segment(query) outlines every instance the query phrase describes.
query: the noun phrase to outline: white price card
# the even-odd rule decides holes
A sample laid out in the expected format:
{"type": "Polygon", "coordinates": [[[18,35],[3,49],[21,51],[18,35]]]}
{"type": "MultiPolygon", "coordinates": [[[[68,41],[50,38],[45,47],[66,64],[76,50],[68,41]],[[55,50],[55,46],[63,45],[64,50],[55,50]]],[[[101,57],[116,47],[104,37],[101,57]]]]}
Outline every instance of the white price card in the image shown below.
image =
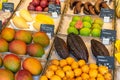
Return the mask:
{"type": "Polygon", "coordinates": [[[110,44],[110,39],[108,38],[103,38],[102,43],[106,45],[110,44]]]}
{"type": "Polygon", "coordinates": [[[105,16],[104,18],[104,22],[108,23],[109,21],[110,23],[110,17],[105,16]]]}
{"type": "Polygon", "coordinates": [[[52,17],[54,18],[58,18],[58,16],[57,12],[52,12],[52,17]]]}

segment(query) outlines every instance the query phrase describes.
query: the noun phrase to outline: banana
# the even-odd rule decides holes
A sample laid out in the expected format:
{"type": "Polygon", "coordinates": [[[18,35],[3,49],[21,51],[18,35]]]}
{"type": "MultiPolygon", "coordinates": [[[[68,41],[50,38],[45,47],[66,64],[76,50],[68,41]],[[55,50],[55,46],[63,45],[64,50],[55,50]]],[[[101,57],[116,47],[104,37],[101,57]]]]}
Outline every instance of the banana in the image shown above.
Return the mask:
{"type": "Polygon", "coordinates": [[[98,15],[100,12],[100,8],[101,10],[100,6],[103,0],[97,0],[94,7],[95,9],[95,11],[98,15]]]}
{"type": "Polygon", "coordinates": [[[87,11],[89,11],[89,6],[93,5],[89,2],[86,2],[84,5],[84,9],[87,11]]]}
{"type": "Polygon", "coordinates": [[[91,15],[96,15],[94,8],[94,6],[90,5],[89,7],[89,11],[91,15]]]}
{"type": "Polygon", "coordinates": [[[81,7],[82,9],[83,4],[80,0],[76,5],[74,9],[77,9],[75,10],[74,10],[74,14],[77,14],[81,12],[81,7]]]}

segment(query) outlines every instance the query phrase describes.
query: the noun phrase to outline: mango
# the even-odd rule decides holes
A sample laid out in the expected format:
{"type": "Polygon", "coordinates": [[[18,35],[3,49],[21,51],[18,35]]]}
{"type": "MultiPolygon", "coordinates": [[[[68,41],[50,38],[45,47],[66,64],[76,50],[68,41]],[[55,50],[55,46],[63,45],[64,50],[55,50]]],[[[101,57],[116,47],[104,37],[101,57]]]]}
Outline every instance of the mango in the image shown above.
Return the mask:
{"type": "Polygon", "coordinates": [[[43,47],[39,44],[30,44],[27,48],[27,53],[31,56],[38,57],[42,57],[45,52],[43,47]]]}
{"type": "Polygon", "coordinates": [[[15,75],[15,80],[33,80],[32,75],[29,71],[25,70],[22,70],[18,71],[15,75]]]}
{"type": "Polygon", "coordinates": [[[0,58],[0,67],[2,67],[3,63],[1,55],[0,58]]]}
{"type": "Polygon", "coordinates": [[[4,57],[3,62],[3,64],[5,68],[15,73],[16,72],[20,69],[21,65],[21,61],[19,57],[14,54],[8,54],[4,57]]]}
{"type": "Polygon", "coordinates": [[[15,39],[23,41],[28,44],[31,43],[32,39],[32,33],[28,31],[22,30],[18,30],[15,35],[15,39]]]}
{"type": "Polygon", "coordinates": [[[25,19],[25,20],[29,22],[33,21],[33,19],[28,10],[24,9],[21,9],[19,13],[21,17],[25,19]]]}
{"type": "Polygon", "coordinates": [[[12,41],[9,45],[9,51],[15,53],[19,55],[25,55],[26,54],[26,50],[27,48],[26,43],[20,40],[16,40],[12,41]]]}
{"type": "Polygon", "coordinates": [[[7,41],[12,41],[14,39],[15,31],[14,29],[10,28],[4,28],[1,33],[1,38],[5,39],[7,41]]]}
{"type": "Polygon", "coordinates": [[[0,41],[0,52],[7,52],[8,50],[8,42],[5,40],[1,38],[0,41]]]}
{"type": "Polygon", "coordinates": [[[36,43],[37,43],[43,46],[43,47],[47,47],[49,45],[50,41],[50,40],[46,33],[44,32],[37,32],[33,34],[33,42],[36,43]]]}
{"type": "Polygon", "coordinates": [[[14,24],[17,28],[24,29],[28,29],[29,27],[25,20],[21,17],[19,16],[15,16],[12,20],[14,24]]]}
{"type": "Polygon", "coordinates": [[[27,70],[33,75],[39,75],[42,71],[42,66],[41,62],[37,59],[32,57],[28,57],[30,58],[27,58],[24,60],[22,65],[23,69],[27,70]]]}
{"type": "Polygon", "coordinates": [[[14,74],[10,71],[6,69],[0,69],[0,80],[14,80],[14,74]]]}

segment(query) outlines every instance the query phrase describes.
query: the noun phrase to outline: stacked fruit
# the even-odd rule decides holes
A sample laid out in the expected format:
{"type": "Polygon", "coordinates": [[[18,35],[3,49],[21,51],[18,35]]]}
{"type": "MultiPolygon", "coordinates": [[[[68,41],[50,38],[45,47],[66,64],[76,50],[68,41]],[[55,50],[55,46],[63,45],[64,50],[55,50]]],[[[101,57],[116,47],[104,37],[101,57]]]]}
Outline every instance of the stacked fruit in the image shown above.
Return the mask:
{"type": "Polygon", "coordinates": [[[49,45],[50,41],[48,35],[47,37],[46,33],[42,32],[36,32],[32,34],[32,33],[28,31],[22,30],[15,31],[14,29],[10,28],[4,28],[1,33],[0,44],[0,52],[7,52],[9,51],[16,54],[21,55],[25,55],[27,53],[31,56],[38,57],[42,57],[45,52],[44,48],[45,48],[49,45]],[[35,43],[32,43],[33,42],[35,43]]]}
{"type": "Polygon", "coordinates": [[[87,63],[83,60],[75,61],[74,58],[70,57],[68,57],[68,58],[60,60],[55,59],[51,60],[51,62],[49,63],[51,63],[48,67],[44,75],[42,76],[41,76],[40,80],[112,80],[112,75],[108,69],[108,67],[104,66],[100,65],[102,66],[97,66],[97,65],[93,63],[89,64],[85,64],[87,63]]]}
{"type": "Polygon", "coordinates": [[[120,17],[120,0],[116,0],[116,5],[117,3],[116,10],[116,14],[119,19],[120,17]]]}
{"type": "Polygon", "coordinates": [[[1,68],[3,63],[3,69],[0,69],[0,80],[33,80],[33,77],[31,76],[40,75],[40,72],[41,74],[43,68],[41,67],[43,67],[41,63],[38,59],[30,57],[29,57],[24,60],[23,59],[23,63],[21,60],[17,55],[13,54],[8,54],[4,56],[3,59],[0,57],[0,64],[1,68]]]}
{"type": "Polygon", "coordinates": [[[35,30],[36,29],[38,31],[40,30],[40,26],[41,24],[54,24],[54,22],[52,18],[50,18],[49,16],[43,14],[38,14],[35,16],[35,21],[32,16],[29,12],[28,10],[22,9],[19,11],[19,16],[16,16],[12,19],[13,23],[15,25],[15,27],[19,28],[19,29],[31,29],[31,26],[33,26],[35,30]],[[33,25],[27,24],[27,22],[31,23],[33,25]],[[33,24],[32,23],[33,23],[33,24]],[[22,25],[21,25],[22,24],[22,25]],[[30,26],[29,26],[30,25],[30,26]]]}
{"type": "Polygon", "coordinates": [[[51,4],[55,4],[60,5],[60,1],[58,0],[31,0],[33,1],[29,3],[28,10],[35,11],[41,11],[39,12],[45,11],[43,12],[48,12],[48,5],[51,4]]]}
{"type": "Polygon", "coordinates": [[[82,18],[79,16],[73,16],[72,20],[69,25],[69,28],[67,30],[68,34],[72,33],[77,34],[79,34],[83,36],[87,36],[100,37],[102,27],[103,23],[103,20],[100,18],[95,18],[93,22],[93,19],[89,16],[85,16],[82,18]]]}

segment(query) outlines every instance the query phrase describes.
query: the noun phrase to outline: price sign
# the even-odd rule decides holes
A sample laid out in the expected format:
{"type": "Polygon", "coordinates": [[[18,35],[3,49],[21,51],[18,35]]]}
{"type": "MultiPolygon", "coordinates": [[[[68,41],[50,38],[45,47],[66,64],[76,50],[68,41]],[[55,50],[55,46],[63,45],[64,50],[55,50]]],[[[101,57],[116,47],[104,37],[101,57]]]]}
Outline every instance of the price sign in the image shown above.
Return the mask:
{"type": "Polygon", "coordinates": [[[46,24],[41,24],[40,31],[46,32],[48,35],[53,36],[54,34],[54,25],[46,24]]]}
{"type": "Polygon", "coordinates": [[[106,66],[110,69],[114,69],[114,57],[106,56],[97,56],[97,65],[102,65],[106,66]]]}
{"type": "Polygon", "coordinates": [[[57,12],[52,12],[52,16],[53,18],[57,18],[58,16],[57,12]]]}
{"type": "Polygon", "coordinates": [[[0,19],[0,31],[2,28],[2,21],[0,19]]]}
{"type": "Polygon", "coordinates": [[[104,44],[109,43],[111,42],[109,41],[115,41],[116,39],[116,31],[114,30],[103,29],[101,32],[101,37],[103,44],[106,43],[104,44]],[[108,41],[110,42],[107,42],[108,41]]]}
{"type": "Polygon", "coordinates": [[[14,10],[14,3],[2,3],[2,10],[8,12],[13,12],[14,10]]]}
{"type": "Polygon", "coordinates": [[[110,17],[106,17],[106,15],[104,18],[104,22],[107,22],[105,23],[110,22],[110,17]]]}
{"type": "Polygon", "coordinates": [[[112,9],[106,9],[102,8],[100,13],[100,17],[104,18],[105,17],[110,17],[110,19],[113,19],[114,15],[114,10],[112,9]]]}

